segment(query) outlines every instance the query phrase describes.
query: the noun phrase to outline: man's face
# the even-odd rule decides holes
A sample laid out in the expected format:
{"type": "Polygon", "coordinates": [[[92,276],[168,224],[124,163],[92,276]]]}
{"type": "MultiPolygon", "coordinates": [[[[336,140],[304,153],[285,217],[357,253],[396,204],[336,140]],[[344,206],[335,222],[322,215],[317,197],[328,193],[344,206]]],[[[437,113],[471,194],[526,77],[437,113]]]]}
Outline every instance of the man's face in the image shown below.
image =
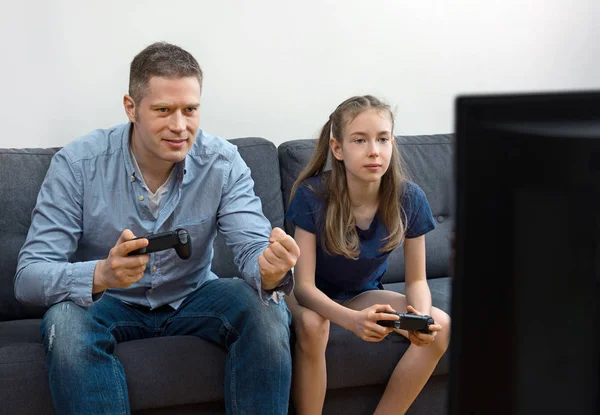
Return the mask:
{"type": "Polygon", "coordinates": [[[151,77],[145,94],[139,102],[135,103],[129,96],[125,96],[125,106],[129,119],[134,125],[132,136],[132,143],[135,154],[147,163],[165,161],[163,162],[175,163],[183,160],[195,141],[200,119],[199,109],[201,92],[199,82],[196,77],[173,78],[151,77]]]}

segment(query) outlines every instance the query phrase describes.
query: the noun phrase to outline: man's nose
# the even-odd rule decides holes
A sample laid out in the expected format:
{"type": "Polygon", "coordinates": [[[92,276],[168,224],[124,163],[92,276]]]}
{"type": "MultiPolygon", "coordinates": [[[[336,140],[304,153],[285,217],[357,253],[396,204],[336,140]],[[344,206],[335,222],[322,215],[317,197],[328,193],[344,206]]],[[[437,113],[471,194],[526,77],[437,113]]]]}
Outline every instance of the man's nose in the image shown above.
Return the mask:
{"type": "Polygon", "coordinates": [[[176,132],[181,132],[185,131],[186,127],[185,117],[183,115],[180,111],[175,111],[172,115],[170,121],[170,123],[169,127],[171,131],[176,132]]]}

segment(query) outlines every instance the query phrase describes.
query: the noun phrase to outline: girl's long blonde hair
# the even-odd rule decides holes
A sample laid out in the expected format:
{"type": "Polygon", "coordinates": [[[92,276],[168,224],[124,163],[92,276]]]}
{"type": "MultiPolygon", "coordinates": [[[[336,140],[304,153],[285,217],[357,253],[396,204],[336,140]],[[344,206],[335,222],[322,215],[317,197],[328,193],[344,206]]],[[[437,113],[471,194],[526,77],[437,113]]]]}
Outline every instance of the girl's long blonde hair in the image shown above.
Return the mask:
{"type": "MultiPolygon", "coordinates": [[[[348,190],[344,163],[332,156],[329,144],[330,137],[334,137],[343,146],[343,129],[362,112],[371,109],[388,113],[392,123],[392,137],[393,133],[394,116],[389,105],[370,95],[352,97],[341,103],[331,115],[321,130],[315,153],[306,167],[300,174],[293,186],[290,199],[292,199],[297,189],[307,178],[322,174],[328,158],[331,159],[332,168],[330,173],[325,175],[325,194],[318,195],[326,200],[327,208],[321,241],[324,251],[330,255],[341,255],[355,260],[360,255],[359,240],[348,190]]],[[[405,213],[399,201],[405,176],[402,170],[400,155],[395,143],[392,143],[392,154],[389,167],[382,177],[379,192],[378,214],[390,234],[383,240],[387,243],[380,250],[387,253],[401,244],[404,236],[404,224],[401,216],[405,213]]]]}

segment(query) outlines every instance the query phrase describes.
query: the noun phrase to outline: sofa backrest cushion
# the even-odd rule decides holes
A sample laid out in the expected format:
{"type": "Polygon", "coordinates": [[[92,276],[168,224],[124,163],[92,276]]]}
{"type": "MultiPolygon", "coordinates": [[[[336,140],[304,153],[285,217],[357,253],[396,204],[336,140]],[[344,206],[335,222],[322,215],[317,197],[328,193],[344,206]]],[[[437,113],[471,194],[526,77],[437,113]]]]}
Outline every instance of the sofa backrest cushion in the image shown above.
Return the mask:
{"type": "MultiPolygon", "coordinates": [[[[38,193],[52,157],[59,148],[46,149],[0,149],[0,321],[42,317],[45,308],[21,304],[14,297],[14,279],[19,251],[25,240],[31,221],[31,213],[35,205],[38,193]]],[[[255,184],[255,192],[261,200],[263,211],[273,226],[283,227],[284,214],[280,180],[277,149],[273,143],[261,138],[240,138],[228,140],[238,147],[240,154],[251,170],[251,174],[255,184]]],[[[240,275],[233,262],[233,257],[222,236],[218,235],[214,245],[213,272],[222,277],[231,277],[240,275]]]]}
{"type": "MultiPolygon", "coordinates": [[[[429,201],[436,224],[436,228],[426,235],[427,263],[427,274],[429,278],[444,277],[448,276],[448,267],[449,263],[451,222],[452,169],[453,155],[452,148],[453,136],[448,134],[400,136],[395,137],[409,179],[418,184],[424,191],[429,201]]],[[[284,202],[287,208],[292,187],[301,170],[308,164],[316,146],[316,140],[303,139],[284,142],[278,148],[282,187],[284,202]]],[[[390,254],[388,269],[384,277],[384,282],[404,282],[404,261],[401,247],[397,248],[390,254]]],[[[285,223],[287,233],[293,233],[293,226],[289,223],[285,223]]]]}
{"type": "Polygon", "coordinates": [[[35,205],[38,193],[52,157],[59,148],[50,148],[44,149],[37,148],[33,149],[0,149],[0,321],[18,319],[38,317],[43,314],[44,308],[21,304],[14,298],[14,286],[13,281],[16,269],[18,253],[25,240],[31,221],[31,213],[35,205]]]}

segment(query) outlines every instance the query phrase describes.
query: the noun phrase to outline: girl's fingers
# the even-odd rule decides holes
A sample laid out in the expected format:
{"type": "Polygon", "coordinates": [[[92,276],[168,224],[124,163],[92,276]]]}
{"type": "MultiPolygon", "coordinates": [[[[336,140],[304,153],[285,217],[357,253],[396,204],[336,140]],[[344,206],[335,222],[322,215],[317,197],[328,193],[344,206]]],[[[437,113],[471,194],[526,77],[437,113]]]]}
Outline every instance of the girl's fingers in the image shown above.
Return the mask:
{"type": "Polygon", "coordinates": [[[422,313],[416,310],[413,306],[409,305],[407,307],[407,312],[416,314],[417,315],[423,315],[422,313]]]}
{"type": "Polygon", "coordinates": [[[442,326],[436,323],[428,326],[429,330],[433,332],[437,332],[442,330],[442,326]]]}
{"type": "Polygon", "coordinates": [[[418,346],[425,346],[432,342],[430,341],[432,340],[427,340],[419,337],[417,333],[415,332],[409,332],[409,340],[413,343],[418,346]]]}

